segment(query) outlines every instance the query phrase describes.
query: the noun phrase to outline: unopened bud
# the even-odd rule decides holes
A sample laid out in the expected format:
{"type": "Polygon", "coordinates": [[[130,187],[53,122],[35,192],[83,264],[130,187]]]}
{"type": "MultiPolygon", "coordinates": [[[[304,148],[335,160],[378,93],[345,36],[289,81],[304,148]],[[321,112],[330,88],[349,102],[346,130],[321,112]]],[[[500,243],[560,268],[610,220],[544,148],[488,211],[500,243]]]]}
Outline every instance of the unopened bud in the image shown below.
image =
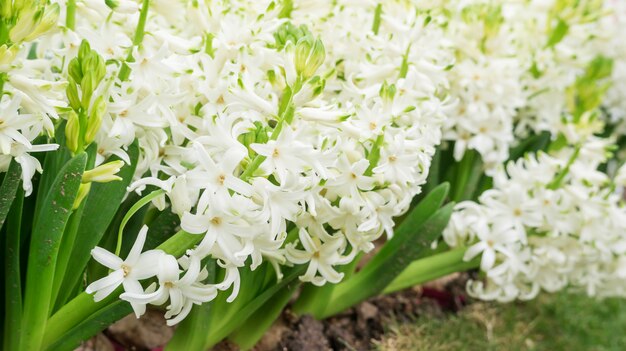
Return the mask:
{"type": "Polygon", "coordinates": [[[78,151],[80,134],[80,124],[78,116],[74,111],[69,111],[68,117],[65,129],[65,133],[66,145],[70,151],[74,154],[78,151]]]}
{"type": "Polygon", "coordinates": [[[77,196],[74,201],[73,208],[71,209],[75,210],[79,208],[84,199],[85,199],[89,192],[91,187],[91,183],[81,183],[78,190],[77,196]]]}
{"type": "Polygon", "coordinates": [[[388,85],[387,82],[384,82],[379,92],[379,96],[383,99],[387,101],[389,101],[393,100],[397,90],[395,84],[388,85]]]}
{"type": "Polygon", "coordinates": [[[100,128],[102,121],[102,119],[106,109],[106,105],[103,96],[99,96],[95,101],[91,109],[84,138],[86,146],[87,145],[94,141],[96,135],[100,128]]]}
{"type": "Polygon", "coordinates": [[[83,39],[79,47],[78,56],[78,60],[82,62],[86,59],[88,55],[91,51],[91,49],[90,45],[88,41],[83,39]]]}
{"type": "Polygon", "coordinates": [[[89,108],[90,102],[95,88],[97,84],[94,81],[94,77],[93,72],[86,71],[84,76],[80,83],[82,96],[81,97],[81,105],[85,111],[89,108]]]}
{"type": "Polygon", "coordinates": [[[84,183],[96,182],[100,183],[104,183],[112,181],[121,180],[122,178],[116,175],[123,166],[124,166],[124,162],[120,160],[116,160],[101,165],[91,170],[85,171],[83,174],[81,182],[84,183]]]}
{"type": "Polygon", "coordinates": [[[112,10],[115,12],[120,13],[130,14],[135,13],[139,11],[139,6],[135,3],[130,1],[126,1],[122,4],[117,0],[105,0],[105,4],[112,10]]]}
{"type": "Polygon", "coordinates": [[[15,25],[10,29],[9,36],[10,40],[14,43],[18,43],[20,42],[33,31],[37,21],[41,17],[42,13],[37,11],[34,9],[30,9],[26,11],[21,13],[20,13],[18,17],[15,25]]]}
{"type": "Polygon", "coordinates": [[[313,41],[308,38],[303,38],[297,43],[295,51],[295,67],[297,72],[306,80],[313,76],[317,70],[325,60],[325,50],[322,42],[319,38],[313,41]]]}
{"type": "Polygon", "coordinates": [[[60,11],[60,7],[58,3],[53,3],[55,4],[47,5],[41,18],[41,19],[30,34],[26,36],[25,40],[32,40],[47,32],[53,28],[57,23],[60,11]]]}
{"type": "Polygon", "coordinates": [[[72,77],[70,77],[72,76],[68,77],[68,84],[66,90],[66,95],[67,95],[70,106],[73,110],[78,111],[81,105],[79,96],[78,92],[78,88],[76,83],[72,77]]]}
{"type": "Polygon", "coordinates": [[[68,68],[68,72],[71,78],[77,83],[81,82],[82,81],[83,73],[81,67],[80,62],[78,58],[73,58],[69,63],[68,68]]]}
{"type": "Polygon", "coordinates": [[[7,46],[7,44],[3,44],[5,45],[0,46],[0,65],[3,65],[10,64],[13,60],[16,54],[19,49],[19,47],[15,45],[7,46]]]}

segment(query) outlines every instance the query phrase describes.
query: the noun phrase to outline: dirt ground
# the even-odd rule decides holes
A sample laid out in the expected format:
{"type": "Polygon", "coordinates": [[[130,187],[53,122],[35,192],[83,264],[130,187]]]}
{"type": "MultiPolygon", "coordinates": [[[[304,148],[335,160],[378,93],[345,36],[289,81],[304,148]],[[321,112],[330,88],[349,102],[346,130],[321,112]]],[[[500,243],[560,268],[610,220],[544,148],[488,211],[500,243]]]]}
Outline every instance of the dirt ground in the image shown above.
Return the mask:
{"type": "MultiPolygon", "coordinates": [[[[307,315],[298,317],[287,308],[261,341],[255,346],[254,351],[313,350],[371,350],[374,341],[380,340],[390,322],[410,323],[415,317],[424,315],[435,316],[456,311],[465,304],[464,286],[465,276],[453,275],[426,285],[384,296],[373,298],[327,320],[319,321],[307,315]]],[[[161,313],[156,310],[149,310],[146,315],[137,320],[133,315],[127,316],[81,346],[78,350],[84,351],[153,350],[161,350],[173,334],[173,328],[167,327],[161,313]]],[[[239,350],[235,345],[226,341],[217,345],[213,350],[220,351],[230,351],[239,350]]]]}

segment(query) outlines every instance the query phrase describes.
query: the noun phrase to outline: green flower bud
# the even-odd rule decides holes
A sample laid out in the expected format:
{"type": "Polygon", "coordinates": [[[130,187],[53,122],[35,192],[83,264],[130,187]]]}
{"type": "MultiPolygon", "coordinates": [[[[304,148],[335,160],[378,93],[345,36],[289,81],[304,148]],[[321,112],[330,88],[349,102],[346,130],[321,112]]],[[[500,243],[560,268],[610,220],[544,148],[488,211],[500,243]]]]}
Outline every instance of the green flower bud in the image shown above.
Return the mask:
{"type": "Polygon", "coordinates": [[[396,93],[396,88],[395,84],[388,85],[387,82],[384,82],[379,92],[379,96],[385,100],[389,101],[393,100],[394,97],[396,93]]]}
{"type": "Polygon", "coordinates": [[[81,82],[83,75],[82,70],[80,65],[80,61],[76,58],[75,58],[70,61],[70,62],[68,66],[68,72],[70,76],[76,83],[81,82]]]}
{"type": "Polygon", "coordinates": [[[325,59],[325,50],[322,42],[319,38],[314,41],[303,38],[297,43],[295,51],[295,66],[296,70],[305,80],[311,78],[324,61],[325,59]]]}
{"type": "Polygon", "coordinates": [[[0,17],[3,18],[7,19],[13,17],[12,12],[12,1],[7,1],[5,0],[0,2],[0,17]]]}
{"type": "Polygon", "coordinates": [[[95,88],[97,84],[94,81],[94,75],[92,71],[87,71],[80,83],[82,96],[81,101],[81,105],[85,111],[88,110],[93,93],[95,88]]]}
{"type": "Polygon", "coordinates": [[[100,95],[95,101],[91,109],[90,115],[88,121],[84,139],[86,145],[92,143],[96,135],[100,128],[102,121],[103,116],[106,110],[106,104],[102,95],[100,95]]]}
{"type": "Polygon", "coordinates": [[[74,111],[78,111],[81,105],[79,96],[78,92],[78,88],[76,83],[72,77],[70,77],[72,76],[68,77],[68,85],[66,89],[66,94],[68,98],[71,107],[74,111]]]}
{"type": "Polygon", "coordinates": [[[86,183],[95,182],[104,183],[112,181],[121,180],[122,178],[116,175],[123,166],[124,166],[124,162],[120,160],[116,160],[101,165],[93,169],[84,172],[81,181],[82,183],[86,183]]]}
{"type": "Polygon", "coordinates": [[[18,46],[12,45],[10,47],[5,44],[1,46],[0,47],[0,65],[8,64],[12,62],[19,48],[18,46]]]}
{"type": "Polygon", "coordinates": [[[86,58],[91,51],[90,45],[88,41],[83,39],[79,47],[78,55],[78,59],[82,64],[86,58]]]}
{"type": "Polygon", "coordinates": [[[65,131],[66,145],[73,154],[77,153],[79,147],[80,129],[80,124],[78,115],[74,111],[70,111],[68,115],[65,131]]]}

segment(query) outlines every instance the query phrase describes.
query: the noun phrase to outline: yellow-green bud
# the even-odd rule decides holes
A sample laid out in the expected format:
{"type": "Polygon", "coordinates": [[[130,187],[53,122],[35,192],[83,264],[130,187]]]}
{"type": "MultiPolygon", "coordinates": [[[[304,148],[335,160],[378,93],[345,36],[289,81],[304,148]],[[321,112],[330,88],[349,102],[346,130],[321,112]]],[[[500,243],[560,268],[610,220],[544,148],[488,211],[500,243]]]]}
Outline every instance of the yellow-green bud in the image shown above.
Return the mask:
{"type": "Polygon", "coordinates": [[[309,38],[304,38],[299,40],[296,46],[295,53],[295,67],[297,72],[306,80],[313,76],[317,70],[325,60],[325,50],[322,42],[319,38],[312,42],[309,38]]]}
{"type": "Polygon", "coordinates": [[[25,40],[32,40],[45,33],[52,29],[56,25],[59,15],[60,11],[60,7],[58,3],[56,3],[46,6],[43,15],[41,19],[34,29],[30,34],[26,36],[25,40]]]}
{"type": "Polygon", "coordinates": [[[66,89],[66,94],[68,98],[70,105],[73,110],[78,111],[81,105],[80,102],[80,98],[78,92],[78,88],[76,83],[72,77],[68,77],[68,85],[66,89]]]}
{"type": "Polygon", "coordinates": [[[0,65],[3,65],[10,64],[13,60],[19,48],[18,46],[12,45],[9,47],[5,44],[1,46],[0,47],[0,65]]]}
{"type": "Polygon", "coordinates": [[[88,41],[83,39],[79,47],[78,55],[78,59],[81,61],[85,60],[87,57],[87,56],[91,51],[90,45],[88,41]]]}
{"type": "Polygon", "coordinates": [[[94,81],[94,76],[92,72],[86,71],[80,84],[81,86],[81,94],[82,92],[81,104],[84,110],[88,110],[92,96],[96,85],[94,81]]]}
{"type": "Polygon", "coordinates": [[[81,204],[84,199],[85,199],[89,192],[91,187],[91,183],[81,183],[78,190],[77,196],[74,201],[73,208],[73,210],[76,210],[81,204]]]}
{"type": "Polygon", "coordinates": [[[106,109],[106,104],[102,95],[97,98],[92,106],[89,117],[85,134],[84,140],[86,145],[90,144],[94,140],[97,133],[100,128],[102,121],[102,119],[106,109]]]}
{"type": "Polygon", "coordinates": [[[73,58],[70,62],[68,66],[68,72],[70,76],[77,83],[81,82],[83,75],[83,73],[81,67],[80,62],[77,58],[73,58]]]}
{"type": "Polygon", "coordinates": [[[0,1],[0,17],[3,18],[7,19],[13,17],[12,14],[12,1],[2,0],[4,1],[0,1]]]}
{"type": "Polygon", "coordinates": [[[66,144],[68,148],[73,154],[77,153],[79,145],[80,131],[80,124],[78,115],[74,111],[70,111],[68,115],[67,124],[66,122],[65,132],[66,144]]]}
{"type": "Polygon", "coordinates": [[[35,8],[31,8],[26,11],[20,13],[18,17],[15,25],[10,29],[9,36],[10,40],[14,43],[18,43],[20,42],[33,31],[37,22],[41,16],[43,12],[38,11],[37,12],[35,8]]]}
{"type": "Polygon", "coordinates": [[[119,171],[124,165],[124,162],[120,160],[116,160],[101,165],[91,170],[84,172],[81,181],[82,183],[86,183],[95,182],[104,183],[117,180],[121,180],[122,178],[116,175],[119,171]]]}

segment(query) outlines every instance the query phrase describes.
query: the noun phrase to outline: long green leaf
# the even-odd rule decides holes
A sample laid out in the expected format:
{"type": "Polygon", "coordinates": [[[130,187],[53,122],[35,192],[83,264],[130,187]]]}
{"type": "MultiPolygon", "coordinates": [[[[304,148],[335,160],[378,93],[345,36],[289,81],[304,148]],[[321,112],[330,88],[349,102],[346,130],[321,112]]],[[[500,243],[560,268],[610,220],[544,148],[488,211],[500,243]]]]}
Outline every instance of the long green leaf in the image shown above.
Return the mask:
{"type": "Polygon", "coordinates": [[[131,181],[135,171],[138,157],[138,147],[136,141],[127,149],[131,164],[123,167],[118,174],[123,180],[115,182],[93,184],[84,204],[79,225],[71,254],[72,264],[67,266],[57,300],[58,306],[66,302],[72,295],[82,276],[91,256],[91,251],[99,242],[116,213],[126,193],[127,188],[131,181]]]}
{"type": "Polygon", "coordinates": [[[5,305],[4,328],[4,350],[14,350],[18,347],[21,324],[22,304],[22,291],[20,261],[20,239],[22,212],[24,197],[24,191],[18,188],[15,200],[8,215],[6,231],[7,233],[5,251],[5,305]]]}
{"type": "Polygon", "coordinates": [[[480,260],[479,258],[467,262],[462,259],[467,248],[463,247],[459,247],[442,253],[440,253],[414,261],[384,289],[383,293],[387,294],[413,286],[418,285],[449,274],[478,267],[480,260]]]}
{"type": "Polygon", "coordinates": [[[209,332],[205,346],[205,350],[213,346],[218,342],[222,340],[244,323],[262,306],[266,303],[289,284],[293,284],[293,281],[304,271],[305,267],[303,265],[294,267],[285,275],[281,281],[271,286],[263,292],[258,295],[229,318],[223,321],[219,326],[215,326],[216,330],[209,332]]]}
{"type": "MultiPolygon", "coordinates": [[[[73,249],[80,221],[85,206],[85,201],[82,201],[78,208],[73,211],[65,228],[58,254],[55,270],[55,278],[53,284],[50,315],[58,308],[55,308],[58,295],[62,285],[64,276],[70,262],[73,249]]],[[[85,169],[91,169],[94,167],[97,149],[96,144],[91,144],[87,150],[88,157],[85,169]]]]}
{"type": "Polygon", "coordinates": [[[228,338],[233,341],[243,350],[249,350],[258,342],[279,316],[282,311],[288,303],[296,290],[300,285],[298,281],[294,281],[277,292],[270,300],[265,303],[255,312],[233,333],[228,338]]]}
{"type": "Polygon", "coordinates": [[[1,228],[10,209],[16,195],[17,190],[19,186],[21,178],[21,168],[19,164],[13,160],[10,165],[8,170],[0,187],[0,226],[1,228]]]}
{"type": "Polygon", "coordinates": [[[99,310],[65,334],[64,337],[45,349],[52,351],[70,351],[75,349],[84,340],[88,339],[128,314],[132,313],[132,306],[126,301],[120,299],[104,308],[99,310]]]}
{"type": "Polygon", "coordinates": [[[322,313],[316,313],[316,317],[326,317],[335,314],[383,291],[388,284],[407,267],[410,263],[424,255],[428,251],[430,244],[440,236],[448,221],[453,209],[453,203],[449,204],[432,214],[432,207],[437,205],[444,198],[447,191],[447,187],[443,193],[435,189],[436,195],[427,197],[423,200],[428,202],[423,208],[419,205],[413,210],[416,214],[407,218],[396,232],[395,236],[383,246],[379,254],[362,270],[350,279],[339,284],[335,289],[331,300],[322,313]],[[419,216],[422,212],[425,216],[419,216]]]}
{"type": "Polygon", "coordinates": [[[72,210],[73,204],[77,194],[87,159],[86,153],[81,153],[66,163],[52,185],[49,194],[43,203],[32,234],[28,262],[22,326],[22,332],[20,340],[20,351],[39,350],[41,345],[50,306],[51,292],[54,276],[56,260],[63,232],[72,210]]]}

